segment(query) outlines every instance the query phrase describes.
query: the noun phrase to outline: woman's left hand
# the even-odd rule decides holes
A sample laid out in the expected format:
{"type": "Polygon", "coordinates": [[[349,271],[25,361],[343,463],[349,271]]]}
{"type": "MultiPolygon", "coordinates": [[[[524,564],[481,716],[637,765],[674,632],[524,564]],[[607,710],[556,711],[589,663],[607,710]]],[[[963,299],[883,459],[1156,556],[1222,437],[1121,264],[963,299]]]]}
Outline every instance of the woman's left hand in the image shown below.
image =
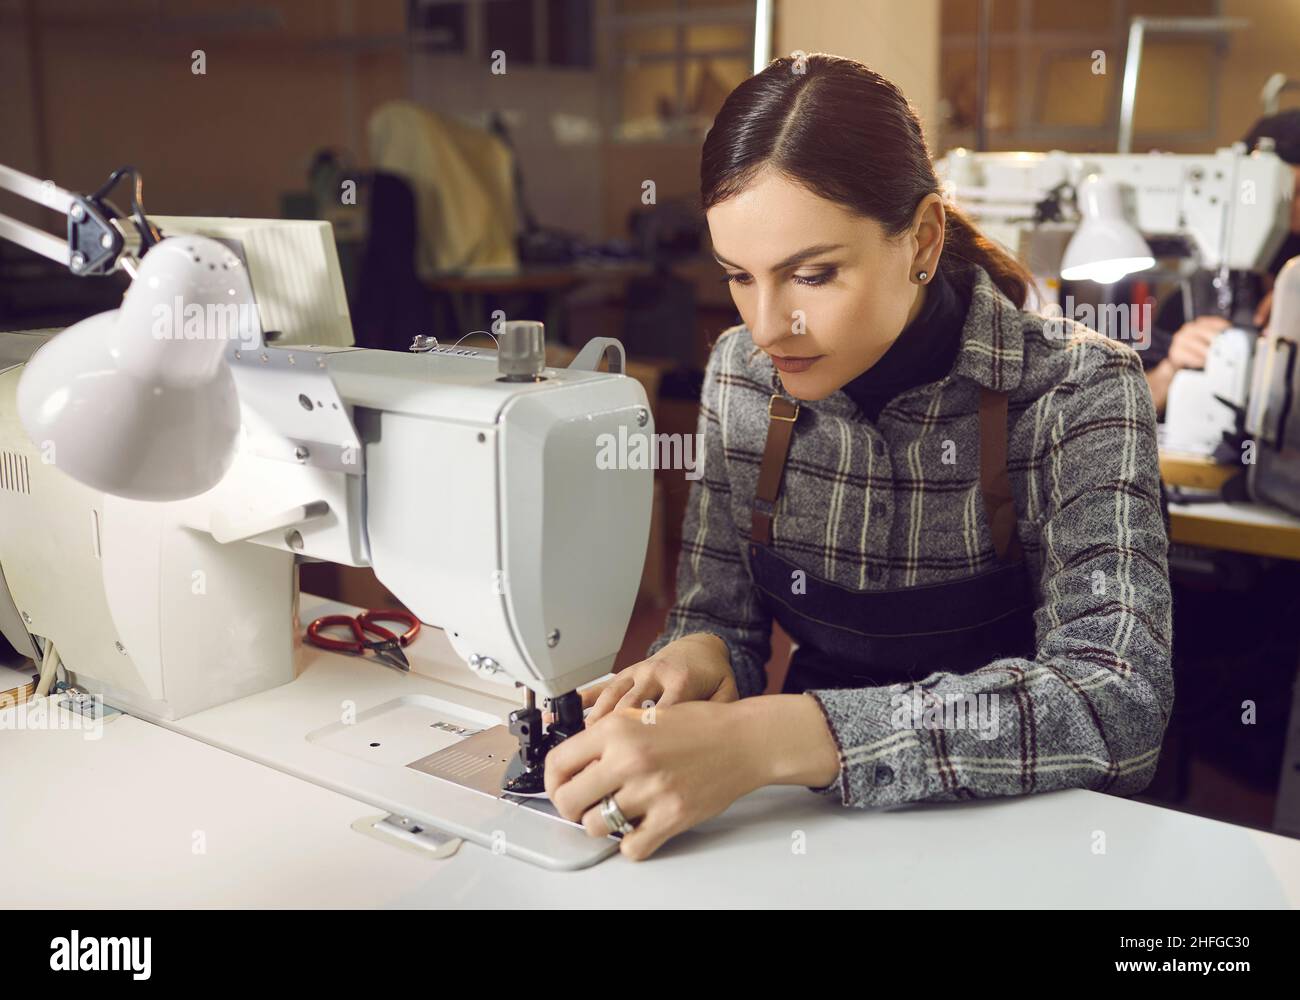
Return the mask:
{"type": "Polygon", "coordinates": [[[647,858],[670,838],[724,811],[733,801],[764,784],[762,750],[751,737],[748,715],[735,703],[686,702],[663,709],[622,709],[602,718],[591,727],[557,745],[547,756],[544,784],[552,802],[564,818],[581,823],[592,837],[606,837],[611,832],[599,811],[604,798],[611,795],[622,814],[637,828],[622,838],[621,852],[634,861],[647,858]]]}

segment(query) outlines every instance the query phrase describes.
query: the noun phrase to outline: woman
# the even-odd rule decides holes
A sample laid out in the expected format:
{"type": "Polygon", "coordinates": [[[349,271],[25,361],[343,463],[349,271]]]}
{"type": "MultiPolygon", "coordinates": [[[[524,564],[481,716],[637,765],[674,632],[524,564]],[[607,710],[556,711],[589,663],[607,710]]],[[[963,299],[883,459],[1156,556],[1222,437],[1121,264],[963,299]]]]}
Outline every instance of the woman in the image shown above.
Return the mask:
{"type": "Polygon", "coordinates": [[[779,59],[731,93],[704,142],[700,183],[713,245],[744,323],[718,339],[707,366],[701,411],[704,469],[689,498],[674,608],[647,658],[591,694],[587,729],[556,747],[547,759],[546,788],[559,812],[599,836],[622,832],[621,852],[637,860],[764,784],[803,784],[854,807],[1010,795],[1072,787],[1135,794],[1151,780],[1172,701],[1167,539],[1161,512],[1153,406],[1136,352],[1077,326],[1023,312],[1029,276],[941,198],[916,114],[896,87],[855,61],[814,54],[802,62],[779,59]],[[774,618],[798,643],[782,694],[762,696],[774,618]]]}

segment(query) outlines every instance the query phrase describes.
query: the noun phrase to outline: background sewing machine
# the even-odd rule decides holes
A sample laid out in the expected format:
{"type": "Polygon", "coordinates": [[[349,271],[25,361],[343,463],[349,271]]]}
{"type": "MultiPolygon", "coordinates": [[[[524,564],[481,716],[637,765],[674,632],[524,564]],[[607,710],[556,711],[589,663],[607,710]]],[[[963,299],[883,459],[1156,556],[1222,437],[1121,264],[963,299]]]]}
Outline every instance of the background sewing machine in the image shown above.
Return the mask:
{"type": "Polygon", "coordinates": [[[0,630],[12,645],[41,664],[44,691],[61,664],[71,684],[119,709],[373,803],[406,819],[552,868],[584,867],[617,849],[613,840],[594,840],[542,804],[502,792],[506,766],[528,763],[534,779],[558,728],[582,725],[575,689],[610,671],[632,610],[649,533],[652,469],[598,467],[601,440],[654,432],[643,389],[622,372],[623,348],[615,341],[593,340],[566,369],[545,368],[540,324],[507,324],[498,351],[420,343],[407,353],[291,343],[320,331],[336,342],[348,319],[327,224],[153,218],[166,240],[92,196],[81,198],[7,170],[0,181],[70,217],[68,242],[0,216],[0,233],[89,275],[125,266],[134,279],[120,307],[53,336],[0,335],[0,543],[0,630]],[[307,558],[367,567],[425,623],[442,627],[445,651],[463,667],[438,679],[396,672],[360,659],[337,659],[294,675],[300,637],[296,565],[307,558]],[[549,699],[557,721],[544,728],[535,697],[549,699]],[[175,304],[175,330],[156,326],[175,304]],[[212,310],[231,324],[216,337],[212,310]],[[199,306],[190,338],[189,305],[199,306]]]}
{"type": "MultiPolygon", "coordinates": [[[[984,231],[1026,260],[1038,280],[1039,306],[1058,310],[1059,279],[1111,282],[1156,265],[1152,242],[1161,248],[1159,256],[1178,258],[1181,277],[1200,269],[1215,270],[1219,315],[1233,314],[1231,271],[1265,271],[1285,237],[1295,187],[1292,168],[1265,148],[1250,153],[1241,143],[1209,155],[1142,154],[984,153],[956,150],[937,165],[950,197],[976,220],[984,231]]],[[[1264,338],[1252,328],[1231,327],[1215,339],[1204,370],[1181,369],[1172,380],[1166,405],[1164,448],[1209,456],[1227,435],[1247,431],[1263,438],[1263,414],[1250,400],[1273,396],[1276,418],[1279,396],[1290,397],[1282,364],[1270,360],[1281,345],[1294,341],[1300,328],[1285,328],[1278,313],[1264,338]]],[[[1263,462],[1250,467],[1251,493],[1299,510],[1300,494],[1268,488],[1277,463],[1263,462]]],[[[1184,281],[1185,315],[1194,316],[1184,281]]]]}

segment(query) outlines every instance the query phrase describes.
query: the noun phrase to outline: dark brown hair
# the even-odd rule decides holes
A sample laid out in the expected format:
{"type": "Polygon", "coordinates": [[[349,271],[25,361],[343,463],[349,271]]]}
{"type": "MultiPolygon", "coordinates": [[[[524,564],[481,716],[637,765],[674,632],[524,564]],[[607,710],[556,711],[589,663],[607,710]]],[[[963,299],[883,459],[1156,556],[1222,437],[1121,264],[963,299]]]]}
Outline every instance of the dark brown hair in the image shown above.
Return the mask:
{"type": "MultiPolygon", "coordinates": [[[[727,98],[705,140],[701,162],[701,196],[705,211],[742,190],[761,167],[770,166],[816,194],[880,224],[891,238],[906,230],[921,199],[940,190],[916,112],[896,85],[852,59],[813,53],[798,59],[781,57],[738,86],[727,98]]],[[[1023,308],[1032,278],[1022,263],[980,233],[963,213],[945,201],[946,227],[940,270],[963,286],[969,286],[971,264],[978,264],[1013,303],[1023,308]]]]}

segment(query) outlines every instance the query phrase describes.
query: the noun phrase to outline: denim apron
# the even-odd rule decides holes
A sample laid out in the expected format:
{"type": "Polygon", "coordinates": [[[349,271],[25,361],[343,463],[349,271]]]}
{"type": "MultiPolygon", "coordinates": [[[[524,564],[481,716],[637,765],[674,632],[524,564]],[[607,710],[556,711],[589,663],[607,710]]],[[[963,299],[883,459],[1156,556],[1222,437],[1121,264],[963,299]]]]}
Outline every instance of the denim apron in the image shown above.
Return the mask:
{"type": "Polygon", "coordinates": [[[915,682],[936,671],[967,673],[1001,657],[1033,657],[1035,598],[1015,529],[1015,512],[1006,468],[1007,395],[982,388],[980,402],[980,486],[998,560],[994,567],[969,576],[936,584],[881,590],[853,590],[808,572],[771,549],[772,523],[788,450],[800,405],[774,393],[769,404],[769,425],[754,504],[748,551],[752,578],[766,608],[797,644],[782,691],[797,694],[809,689],[856,688],[915,682]],[[796,579],[801,583],[797,594],[791,586],[796,579]]]}

